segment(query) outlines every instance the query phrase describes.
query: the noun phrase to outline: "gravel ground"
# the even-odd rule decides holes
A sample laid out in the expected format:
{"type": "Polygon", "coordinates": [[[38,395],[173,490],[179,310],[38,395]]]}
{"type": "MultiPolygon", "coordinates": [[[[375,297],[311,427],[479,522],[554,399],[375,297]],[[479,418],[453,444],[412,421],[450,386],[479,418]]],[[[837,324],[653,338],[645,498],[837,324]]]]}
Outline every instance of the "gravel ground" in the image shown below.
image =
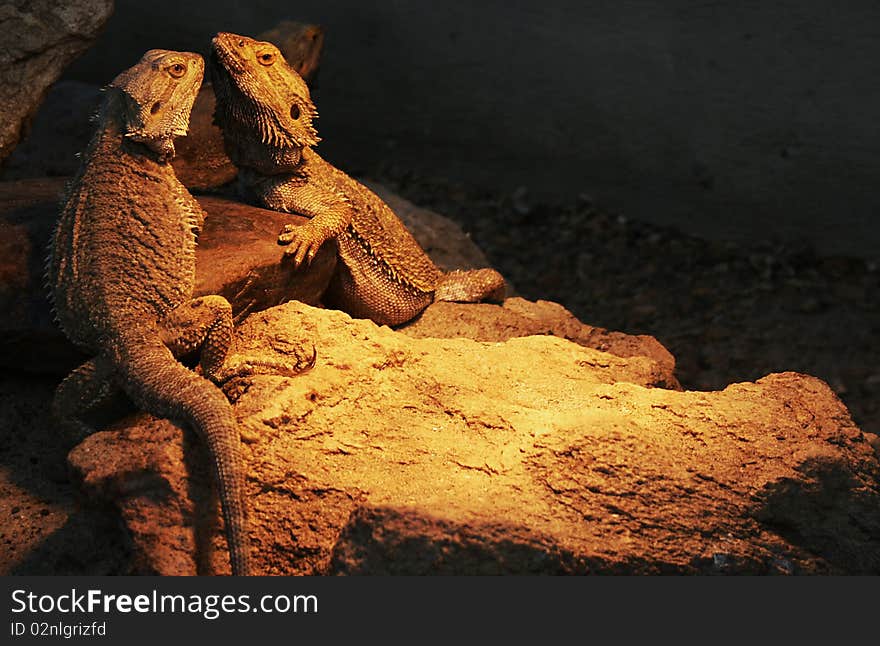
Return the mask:
{"type": "Polygon", "coordinates": [[[446,215],[462,226],[524,298],[559,301],[588,324],[636,334],[652,334],[677,358],[677,375],[686,389],[717,390],[731,383],[754,380],[772,372],[795,371],[823,378],[848,406],[856,422],[867,432],[880,433],[877,402],[880,391],[880,346],[876,342],[880,327],[880,262],[856,258],[818,256],[808,244],[757,238],[750,244],[709,241],[604,211],[584,195],[574,204],[558,206],[531,203],[524,188],[505,196],[435,178],[417,177],[400,168],[388,167],[369,174],[413,202],[446,215]]]}

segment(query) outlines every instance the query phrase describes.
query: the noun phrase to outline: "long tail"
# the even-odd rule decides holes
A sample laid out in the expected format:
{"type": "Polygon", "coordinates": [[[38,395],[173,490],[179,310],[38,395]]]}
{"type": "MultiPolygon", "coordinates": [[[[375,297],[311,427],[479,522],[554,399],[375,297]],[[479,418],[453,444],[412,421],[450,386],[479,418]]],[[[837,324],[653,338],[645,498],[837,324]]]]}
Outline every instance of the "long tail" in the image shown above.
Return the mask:
{"type": "Polygon", "coordinates": [[[113,359],[121,378],[120,384],[138,406],[156,416],[179,419],[191,425],[206,442],[212,460],[225,522],[226,535],[233,575],[247,575],[251,573],[250,544],[244,490],[244,474],[239,435],[231,406],[224,394],[211,382],[182,365],[160,340],[138,337],[125,339],[117,345],[113,359]]]}
{"type": "Polygon", "coordinates": [[[505,279],[496,270],[488,268],[470,270],[455,270],[444,274],[437,285],[434,295],[434,301],[451,301],[473,303],[485,300],[503,300],[505,288],[505,279]]]}

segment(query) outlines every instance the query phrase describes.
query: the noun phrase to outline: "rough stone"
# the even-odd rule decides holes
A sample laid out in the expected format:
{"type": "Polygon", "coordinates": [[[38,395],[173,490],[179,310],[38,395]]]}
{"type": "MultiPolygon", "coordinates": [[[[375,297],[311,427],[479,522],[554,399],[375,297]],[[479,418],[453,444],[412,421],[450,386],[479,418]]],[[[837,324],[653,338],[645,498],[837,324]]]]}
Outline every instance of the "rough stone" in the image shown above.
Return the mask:
{"type": "MultiPolygon", "coordinates": [[[[880,463],[863,435],[825,382],[797,373],[776,374],[714,392],[666,391],[645,380],[647,357],[620,358],[546,335],[495,342],[411,337],[338,312],[289,303],[249,317],[239,331],[240,348],[279,348],[300,337],[317,340],[319,355],[314,370],[294,378],[259,376],[229,385],[244,442],[257,566],[265,574],[724,573],[879,573],[880,567],[880,463]]],[[[224,572],[225,553],[201,442],[173,424],[141,416],[89,437],[68,456],[89,498],[115,504],[132,538],[135,572],[169,574],[224,572]]]]}
{"type": "Polygon", "coordinates": [[[4,33],[3,44],[0,48],[0,163],[8,157],[20,139],[34,113],[42,101],[48,88],[58,79],[66,66],[87,49],[112,14],[113,0],[76,0],[62,4],[44,0],[14,0],[0,5],[0,24],[4,33]]]}
{"type": "Polygon", "coordinates": [[[675,357],[652,336],[627,334],[592,326],[582,322],[560,304],[548,301],[533,302],[517,297],[505,299],[502,306],[487,303],[467,304],[443,302],[433,303],[414,321],[400,330],[406,334],[418,338],[468,338],[479,341],[501,342],[516,337],[535,335],[551,335],[567,339],[586,347],[597,349],[621,357],[645,356],[654,360],[662,374],[655,380],[664,388],[681,389],[675,374],[675,357]]]}

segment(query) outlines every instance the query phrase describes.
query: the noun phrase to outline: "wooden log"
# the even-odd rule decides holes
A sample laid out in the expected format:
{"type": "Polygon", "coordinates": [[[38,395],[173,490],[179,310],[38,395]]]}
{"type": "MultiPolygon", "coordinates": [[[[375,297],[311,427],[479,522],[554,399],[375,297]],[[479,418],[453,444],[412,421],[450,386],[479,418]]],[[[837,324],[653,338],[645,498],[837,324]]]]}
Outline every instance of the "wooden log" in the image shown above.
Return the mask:
{"type": "MultiPolygon", "coordinates": [[[[58,179],[39,179],[0,183],[0,364],[33,373],[62,374],[83,357],[68,341],[54,322],[44,285],[44,263],[52,231],[58,215],[59,197],[65,181],[58,179]]],[[[297,269],[283,259],[283,248],[276,244],[277,232],[288,222],[306,222],[304,218],[253,207],[227,198],[204,196],[197,199],[208,214],[196,252],[197,268],[196,295],[220,294],[232,302],[234,315],[240,318],[248,312],[266,308],[293,299],[317,305],[330,279],[336,260],[336,250],[332,244],[325,245],[308,267],[297,269]]]]}

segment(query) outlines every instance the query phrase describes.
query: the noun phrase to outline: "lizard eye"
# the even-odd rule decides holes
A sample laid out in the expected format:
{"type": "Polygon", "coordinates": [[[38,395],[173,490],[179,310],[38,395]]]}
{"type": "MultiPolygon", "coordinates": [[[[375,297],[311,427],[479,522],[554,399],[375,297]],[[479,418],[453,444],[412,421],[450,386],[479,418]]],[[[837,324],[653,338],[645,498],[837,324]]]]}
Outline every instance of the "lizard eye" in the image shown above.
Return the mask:
{"type": "Polygon", "coordinates": [[[265,52],[257,56],[259,63],[265,66],[269,66],[273,64],[275,59],[274,53],[270,52],[265,52]]]}
{"type": "Polygon", "coordinates": [[[293,104],[290,109],[290,114],[291,118],[295,120],[299,119],[301,112],[300,108],[295,104],[293,104]]]}
{"type": "Polygon", "coordinates": [[[168,67],[168,73],[174,78],[181,78],[185,74],[186,70],[186,66],[180,63],[176,63],[168,67]]]}

